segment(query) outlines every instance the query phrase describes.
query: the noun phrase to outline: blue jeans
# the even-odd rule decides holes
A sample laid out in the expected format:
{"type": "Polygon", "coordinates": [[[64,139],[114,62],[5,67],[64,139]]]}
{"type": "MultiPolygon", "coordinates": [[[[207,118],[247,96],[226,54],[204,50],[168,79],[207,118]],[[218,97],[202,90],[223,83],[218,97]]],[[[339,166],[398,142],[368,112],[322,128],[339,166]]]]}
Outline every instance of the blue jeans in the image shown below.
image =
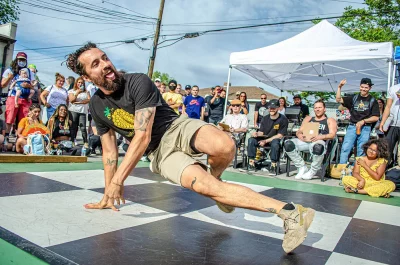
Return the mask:
{"type": "Polygon", "coordinates": [[[354,146],[354,144],[357,140],[357,157],[364,156],[365,156],[365,154],[362,146],[369,140],[371,131],[371,126],[364,126],[363,125],[360,136],[356,134],[356,126],[354,125],[349,125],[347,129],[346,134],[343,141],[340,157],[340,164],[345,164],[348,162],[348,158],[350,153],[354,146]]]}
{"type": "Polygon", "coordinates": [[[48,107],[46,108],[47,110],[47,120],[51,119],[50,118],[54,113],[56,109],[52,107],[48,107]]]}

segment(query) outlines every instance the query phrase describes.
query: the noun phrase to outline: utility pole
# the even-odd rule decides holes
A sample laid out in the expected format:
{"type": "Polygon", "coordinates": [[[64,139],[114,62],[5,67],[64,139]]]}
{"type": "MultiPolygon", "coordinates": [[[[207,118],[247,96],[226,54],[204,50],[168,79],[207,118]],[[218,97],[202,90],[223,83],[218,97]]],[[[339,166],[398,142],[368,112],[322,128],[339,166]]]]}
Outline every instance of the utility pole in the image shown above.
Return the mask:
{"type": "Polygon", "coordinates": [[[164,6],[165,0],[161,0],[158,18],[157,23],[152,51],[152,53],[149,61],[148,74],[149,78],[151,79],[153,74],[154,67],[157,49],[160,31],[163,13],[164,6]]]}

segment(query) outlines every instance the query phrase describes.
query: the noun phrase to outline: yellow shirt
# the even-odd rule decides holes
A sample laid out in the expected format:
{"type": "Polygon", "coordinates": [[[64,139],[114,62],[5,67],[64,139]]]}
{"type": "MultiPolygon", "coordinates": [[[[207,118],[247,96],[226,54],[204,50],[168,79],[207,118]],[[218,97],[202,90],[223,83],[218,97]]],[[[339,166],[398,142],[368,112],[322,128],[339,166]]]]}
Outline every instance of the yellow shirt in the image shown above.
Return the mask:
{"type": "MultiPolygon", "coordinates": [[[[183,104],[183,102],[182,95],[177,93],[171,92],[167,92],[162,95],[163,98],[169,105],[174,104],[183,104]]],[[[178,115],[179,113],[179,107],[177,107],[172,109],[175,111],[178,115]]]]}

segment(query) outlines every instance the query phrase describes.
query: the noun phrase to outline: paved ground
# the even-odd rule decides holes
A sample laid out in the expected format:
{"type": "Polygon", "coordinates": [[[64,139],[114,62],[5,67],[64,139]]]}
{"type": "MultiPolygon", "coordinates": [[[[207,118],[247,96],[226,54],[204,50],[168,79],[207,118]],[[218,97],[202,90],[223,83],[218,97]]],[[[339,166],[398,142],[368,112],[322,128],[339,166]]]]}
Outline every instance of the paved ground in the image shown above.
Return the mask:
{"type": "Polygon", "coordinates": [[[317,214],[305,243],[290,255],[286,255],[281,248],[282,233],[282,221],[271,214],[239,209],[230,215],[220,212],[213,201],[170,183],[149,171],[146,163],[141,162],[126,182],[125,195],[127,202],[118,213],[109,210],[97,211],[83,208],[84,203],[101,200],[104,185],[102,165],[98,158],[90,158],[90,162],[83,164],[0,164],[0,207],[2,211],[0,218],[0,264],[220,264],[399,264],[400,257],[399,196],[386,199],[344,193],[337,180],[332,180],[322,183],[318,180],[306,181],[295,181],[285,176],[271,177],[239,173],[231,168],[223,175],[224,180],[243,184],[261,193],[284,201],[304,204],[317,210],[317,214]]]}

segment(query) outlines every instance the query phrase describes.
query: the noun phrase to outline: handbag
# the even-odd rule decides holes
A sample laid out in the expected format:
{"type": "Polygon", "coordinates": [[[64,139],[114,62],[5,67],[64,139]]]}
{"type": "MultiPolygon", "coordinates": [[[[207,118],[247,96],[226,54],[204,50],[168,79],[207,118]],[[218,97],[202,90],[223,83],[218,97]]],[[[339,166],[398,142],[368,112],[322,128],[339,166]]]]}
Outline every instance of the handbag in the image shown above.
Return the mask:
{"type": "Polygon", "coordinates": [[[330,167],[330,177],[333,178],[337,179],[341,179],[343,169],[345,171],[345,175],[350,175],[349,172],[349,171],[352,172],[353,168],[354,167],[349,164],[331,164],[330,167]]]}

